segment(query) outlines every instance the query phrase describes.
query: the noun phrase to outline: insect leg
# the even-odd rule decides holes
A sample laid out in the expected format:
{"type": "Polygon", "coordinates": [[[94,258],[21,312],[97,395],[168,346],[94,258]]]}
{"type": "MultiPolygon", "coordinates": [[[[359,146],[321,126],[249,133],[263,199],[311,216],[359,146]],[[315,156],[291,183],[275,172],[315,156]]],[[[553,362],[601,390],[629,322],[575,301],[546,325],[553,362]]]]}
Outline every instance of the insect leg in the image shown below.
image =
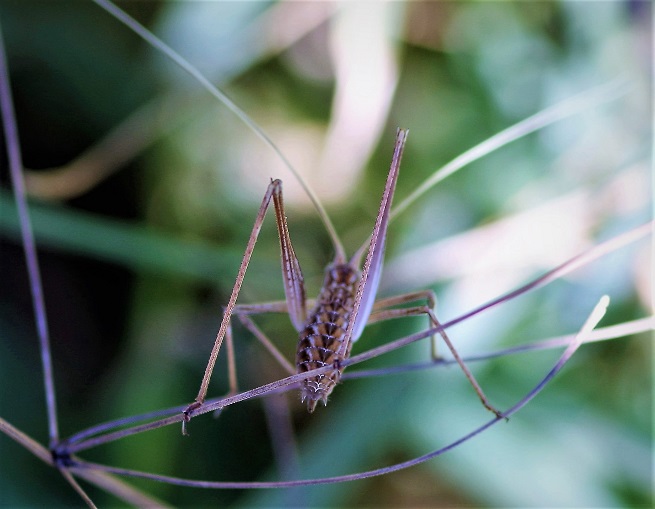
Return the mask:
{"type": "MultiPolygon", "coordinates": [[[[244,254],[230,299],[224,311],[223,319],[216,337],[196,400],[184,410],[183,434],[186,434],[186,425],[189,421],[193,411],[202,406],[206,396],[211,375],[224,338],[228,335],[228,342],[232,340],[230,319],[235,312],[236,301],[266,213],[270,204],[271,199],[273,199],[281,250],[282,272],[286,298],[286,307],[292,322],[298,331],[303,326],[306,319],[306,301],[303,275],[292,245],[287,224],[282,195],[282,181],[274,180],[269,185],[260,207],[244,254]]],[[[260,330],[242,312],[244,318],[240,318],[244,324],[269,350],[279,360],[284,359],[260,330]]],[[[235,367],[232,348],[228,348],[228,354],[232,353],[228,363],[231,379],[231,390],[236,388],[236,380],[235,367]]],[[[286,370],[290,366],[285,360],[283,364],[286,370]]],[[[251,311],[258,306],[250,306],[251,311]]]]}
{"type": "Polygon", "coordinates": [[[267,337],[247,315],[243,314],[236,314],[241,322],[262,344],[278,362],[289,375],[295,374],[296,370],[293,365],[289,362],[267,337]]]}
{"type": "MultiPolygon", "coordinates": [[[[474,376],[466,365],[438,320],[433,309],[435,300],[433,292],[429,291],[417,292],[393,297],[381,300],[376,303],[376,311],[370,316],[368,324],[394,318],[427,314],[433,326],[439,328],[439,333],[477,394],[485,408],[492,412],[498,417],[502,416],[501,412],[491,405],[491,404],[474,376]],[[397,309],[379,309],[384,307],[396,305],[414,301],[421,298],[427,298],[428,305],[397,309]]],[[[433,359],[435,359],[436,348],[433,340],[433,359]]]]}
{"type": "MultiPolygon", "coordinates": [[[[205,400],[210,380],[219,351],[230,327],[230,322],[239,292],[241,288],[264,218],[270,204],[271,198],[281,196],[281,180],[275,180],[270,183],[265,194],[256,217],[232,291],[229,301],[224,310],[223,316],[203,377],[198,394],[193,402],[183,411],[184,417],[182,432],[186,435],[186,425],[192,416],[192,412],[201,406],[205,400]]],[[[233,358],[228,364],[234,365],[233,358]]]]}
{"type": "MultiPolygon", "coordinates": [[[[394,316],[384,316],[388,312],[392,314],[400,310],[392,310],[388,308],[416,301],[425,300],[428,305],[414,308],[416,312],[409,315],[427,314],[428,320],[428,326],[432,326],[433,323],[426,309],[434,310],[436,303],[436,294],[431,290],[421,290],[418,291],[377,300],[373,307],[373,312],[370,317],[368,322],[369,324],[384,320],[394,316]]],[[[441,358],[437,353],[437,340],[436,333],[431,336],[431,352],[433,360],[441,358]]],[[[403,313],[398,316],[408,316],[403,313]]]]}

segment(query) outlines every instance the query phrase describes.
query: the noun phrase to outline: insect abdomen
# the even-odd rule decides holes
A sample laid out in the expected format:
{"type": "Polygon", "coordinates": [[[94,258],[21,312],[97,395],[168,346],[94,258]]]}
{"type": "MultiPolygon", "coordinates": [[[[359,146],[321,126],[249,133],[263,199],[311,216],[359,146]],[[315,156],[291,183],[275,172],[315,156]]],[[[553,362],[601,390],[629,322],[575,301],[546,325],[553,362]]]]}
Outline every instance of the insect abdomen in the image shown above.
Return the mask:
{"type": "MultiPolygon", "coordinates": [[[[349,356],[351,344],[342,346],[346,338],[346,332],[354,303],[355,287],[359,276],[358,272],[349,265],[335,265],[328,270],[324,284],[316,306],[306,323],[305,328],[301,331],[297,349],[296,363],[298,374],[326,366],[333,366],[349,356]]],[[[336,367],[335,369],[305,380],[302,385],[301,394],[302,401],[307,401],[308,411],[313,412],[319,400],[326,404],[329,395],[339,381],[344,368],[336,367]]]]}

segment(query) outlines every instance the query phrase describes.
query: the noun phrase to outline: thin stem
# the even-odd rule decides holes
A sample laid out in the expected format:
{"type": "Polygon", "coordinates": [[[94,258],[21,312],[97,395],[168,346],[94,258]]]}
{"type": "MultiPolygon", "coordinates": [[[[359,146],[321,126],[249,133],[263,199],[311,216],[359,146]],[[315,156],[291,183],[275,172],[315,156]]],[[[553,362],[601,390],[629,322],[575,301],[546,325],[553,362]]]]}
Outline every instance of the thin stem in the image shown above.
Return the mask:
{"type": "Polygon", "coordinates": [[[438,183],[467,165],[500,148],[512,142],[555,122],[578,113],[599,104],[610,101],[626,93],[629,89],[627,79],[616,79],[610,82],[582,92],[543,110],[509,127],[468,150],[434,172],[432,176],[426,180],[408,196],[399,203],[391,213],[390,222],[402,213],[430,189],[438,183]]]}
{"type": "MultiPolygon", "coordinates": [[[[631,335],[655,329],[655,315],[621,324],[597,329],[587,336],[584,342],[589,343],[603,341],[631,335]]],[[[165,415],[177,415],[183,410],[184,406],[179,406],[166,409],[112,421],[91,427],[68,438],[63,442],[70,445],[95,435],[133,423],[165,415]]],[[[552,349],[567,345],[572,341],[572,335],[566,335],[495,351],[486,354],[467,356],[462,359],[468,363],[532,351],[552,349]]],[[[439,359],[439,360],[378,369],[351,371],[343,374],[343,380],[387,375],[434,368],[454,364],[458,361],[452,359],[439,359]]],[[[21,438],[15,438],[14,433],[21,433],[12,427],[5,429],[2,424],[6,421],[0,420],[0,429],[27,447],[32,448],[21,438]]],[[[36,449],[42,448],[44,461],[49,462],[50,457],[49,452],[40,445],[32,440],[36,449]]],[[[429,336],[434,329],[420,333],[422,339],[429,336]]],[[[219,399],[211,403],[221,402],[226,406],[225,399],[219,399]]],[[[292,390],[293,385],[287,387],[292,390]]]]}
{"type": "Polygon", "coordinates": [[[178,406],[137,415],[106,422],[86,429],[71,436],[61,443],[72,444],[81,441],[90,437],[107,431],[125,426],[138,422],[166,416],[167,417],[181,413],[186,406],[178,406]]]}
{"type": "Polygon", "coordinates": [[[466,442],[502,420],[516,413],[537,395],[564,366],[586,338],[604,314],[609,298],[605,295],[596,306],[580,331],[554,366],[547,374],[529,393],[510,409],[457,440],[446,446],[408,461],[390,466],[358,473],[338,476],[301,480],[265,482],[230,482],[190,480],[127,469],[111,467],[93,463],[80,462],[71,469],[76,472],[91,469],[95,469],[116,474],[148,479],[175,485],[199,488],[220,489],[253,489],[278,488],[337,483],[363,479],[387,474],[414,466],[434,458],[466,442]]]}
{"type": "MultiPolygon", "coordinates": [[[[572,340],[572,335],[565,335],[498,350],[484,354],[466,356],[462,358],[466,363],[477,362],[528,352],[553,349],[567,345],[572,340]]],[[[584,343],[590,343],[625,337],[643,332],[655,330],[655,316],[650,316],[617,325],[596,329],[588,336],[584,343]]],[[[343,374],[342,380],[376,377],[429,369],[442,366],[457,364],[457,359],[441,358],[427,361],[383,368],[351,371],[343,374]]]]}
{"type": "Polygon", "coordinates": [[[162,427],[181,422],[184,420],[184,415],[180,412],[170,417],[126,429],[113,432],[73,444],[69,445],[62,443],[62,447],[69,455],[80,451],[94,447],[140,433],[153,430],[162,427]]]}
{"type": "MultiPolygon", "coordinates": [[[[329,365],[307,372],[298,374],[234,395],[207,401],[203,405],[193,409],[188,412],[188,418],[223,409],[240,402],[270,394],[280,390],[294,388],[300,381],[324,373],[334,368],[329,365]]],[[[133,435],[184,421],[187,417],[181,411],[181,407],[177,414],[167,418],[107,434],[72,444],[67,444],[67,441],[62,442],[62,448],[66,453],[71,454],[103,444],[133,435]]],[[[90,429],[75,436],[87,436],[91,434],[90,429]]]]}
{"type": "Polygon", "coordinates": [[[66,469],[60,468],[59,470],[62,475],[68,482],[82,499],[86,504],[89,508],[94,509],[97,507],[93,502],[89,496],[79,484],[75,479],[71,473],[66,469]]]}
{"type": "Polygon", "coordinates": [[[127,503],[137,507],[148,508],[162,508],[169,507],[166,503],[150,495],[148,495],[123,481],[106,472],[90,469],[76,469],[74,473],[78,477],[82,478],[91,483],[101,488],[127,503]]]}
{"type": "MultiPolygon", "coordinates": [[[[380,356],[435,334],[467,319],[502,303],[513,299],[535,288],[546,284],[553,280],[598,257],[636,241],[650,232],[651,223],[647,223],[603,243],[565,262],[551,271],[519,288],[508,293],[448,322],[443,323],[441,327],[431,328],[391,342],[342,361],[341,364],[344,368],[380,356]]],[[[205,402],[203,406],[195,410],[191,415],[198,415],[227,407],[241,401],[265,395],[285,388],[289,389],[302,380],[324,373],[333,368],[331,365],[322,368],[291,376],[236,395],[205,402]]],[[[183,417],[177,414],[176,416],[69,445],[65,450],[69,453],[73,453],[134,434],[181,421],[183,417]]],[[[154,414],[177,411],[177,408],[138,416],[91,428],[75,435],[68,442],[76,441],[102,431],[126,424],[129,420],[133,421],[142,420],[154,414]]],[[[652,328],[653,322],[651,318],[640,324],[640,327],[652,328]]],[[[554,343],[552,347],[559,346],[554,343]]]]}
{"type": "Polygon", "coordinates": [[[19,219],[22,242],[27,268],[40,349],[48,419],[48,429],[50,444],[55,444],[59,439],[56,398],[49,335],[43,289],[29,211],[27,204],[19,137],[17,129],[3,39],[0,26],[0,104],[11,178],[14,191],[19,219]]]}
{"type": "Polygon", "coordinates": [[[346,366],[374,358],[440,332],[483,312],[520,296],[532,290],[545,285],[600,257],[610,253],[651,234],[655,220],[628,231],[593,247],[566,261],[543,275],[520,287],[486,303],[462,315],[442,324],[442,326],[417,333],[370,350],[344,361],[342,365],[346,366]]]}
{"type": "Polygon", "coordinates": [[[49,450],[48,450],[35,440],[14,426],[4,419],[0,417],[0,431],[4,432],[9,437],[31,452],[35,456],[47,464],[53,466],[52,456],[49,450]]]}

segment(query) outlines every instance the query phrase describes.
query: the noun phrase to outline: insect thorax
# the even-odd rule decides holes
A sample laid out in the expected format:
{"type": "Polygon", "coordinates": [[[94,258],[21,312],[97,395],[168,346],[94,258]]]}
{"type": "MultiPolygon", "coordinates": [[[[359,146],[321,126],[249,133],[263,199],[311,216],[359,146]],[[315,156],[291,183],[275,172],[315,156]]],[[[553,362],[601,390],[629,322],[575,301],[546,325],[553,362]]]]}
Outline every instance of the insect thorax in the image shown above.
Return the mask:
{"type": "Polygon", "coordinates": [[[302,401],[307,400],[308,411],[313,413],[318,401],[322,401],[325,405],[329,395],[339,381],[343,370],[337,363],[349,357],[352,342],[342,346],[354,304],[356,285],[360,275],[356,269],[346,264],[337,264],[329,267],[316,306],[309,316],[304,328],[301,332],[297,348],[296,363],[298,374],[329,365],[337,367],[327,372],[305,380],[302,385],[301,394],[302,401]]]}

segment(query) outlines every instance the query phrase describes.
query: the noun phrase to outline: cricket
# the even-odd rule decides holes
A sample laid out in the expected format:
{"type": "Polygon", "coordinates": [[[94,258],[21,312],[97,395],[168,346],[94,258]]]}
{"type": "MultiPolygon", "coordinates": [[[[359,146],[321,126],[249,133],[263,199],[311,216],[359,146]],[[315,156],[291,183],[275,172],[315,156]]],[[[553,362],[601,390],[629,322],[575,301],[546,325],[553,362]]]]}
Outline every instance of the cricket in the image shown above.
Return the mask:
{"type": "Polygon", "coordinates": [[[0,206],[0,506],[259,507],[652,507],[652,308],[652,169],[651,72],[652,7],[647,3],[323,2],[149,2],[8,0],[0,3],[0,110],[2,139],[0,206]]]}
{"type": "MultiPolygon", "coordinates": [[[[349,261],[338,240],[333,238],[336,253],[332,264],[327,269],[324,283],[314,309],[308,313],[303,275],[292,245],[283,204],[281,180],[274,180],[269,186],[256,219],[231,297],[226,307],[223,319],[196,400],[184,410],[183,434],[193,411],[202,406],[206,396],[209,382],[219,350],[225,337],[231,342],[230,319],[234,312],[257,337],[262,337],[252,322],[243,318],[249,314],[279,309],[288,312],[294,326],[300,335],[297,348],[296,365],[299,374],[328,366],[334,369],[302,381],[301,398],[311,414],[319,401],[326,405],[329,396],[339,382],[343,371],[342,362],[350,356],[352,344],[359,339],[367,323],[420,314],[428,315],[431,325],[437,329],[486,408],[500,418],[502,414],[490,404],[476,380],[459,355],[440,324],[433,310],[435,299],[434,293],[429,291],[391,297],[375,303],[375,298],[380,279],[390,211],[408,131],[398,128],[391,165],[369,245],[364,244],[349,261]],[[255,305],[236,307],[236,301],[256,239],[271,199],[274,204],[276,221],[280,242],[283,278],[286,301],[280,305],[255,305]],[[386,309],[394,305],[415,301],[421,298],[426,299],[427,305],[412,308],[386,309]],[[361,274],[359,267],[366,246],[368,250],[361,274]]],[[[264,337],[263,344],[272,349],[272,343],[264,337]]],[[[283,356],[276,351],[271,351],[277,360],[283,356]]],[[[229,365],[233,366],[235,361],[229,360],[229,365]]]]}

